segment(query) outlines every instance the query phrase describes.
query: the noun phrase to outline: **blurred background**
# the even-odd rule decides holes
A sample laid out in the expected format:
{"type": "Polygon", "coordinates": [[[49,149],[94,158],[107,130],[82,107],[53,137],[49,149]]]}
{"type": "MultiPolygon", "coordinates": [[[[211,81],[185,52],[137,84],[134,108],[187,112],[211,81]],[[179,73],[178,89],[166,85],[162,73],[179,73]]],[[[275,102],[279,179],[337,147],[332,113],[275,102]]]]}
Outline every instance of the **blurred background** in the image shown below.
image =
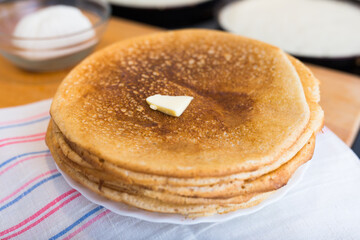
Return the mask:
{"type": "MultiPolygon", "coordinates": [[[[0,0],[0,53],[11,62],[24,69],[36,71],[51,71],[73,66],[91,52],[102,37],[109,19],[113,16],[167,29],[198,28],[218,29],[260,40],[277,46],[304,61],[354,74],[360,75],[360,0],[355,0],[0,0]]],[[[128,31],[124,28],[115,31],[128,31]]]]}
{"type": "Polygon", "coordinates": [[[276,45],[304,61],[360,75],[360,1],[356,0],[109,0],[112,6],[112,15],[169,29],[194,28],[203,28],[223,30],[250,37],[276,45]]]}

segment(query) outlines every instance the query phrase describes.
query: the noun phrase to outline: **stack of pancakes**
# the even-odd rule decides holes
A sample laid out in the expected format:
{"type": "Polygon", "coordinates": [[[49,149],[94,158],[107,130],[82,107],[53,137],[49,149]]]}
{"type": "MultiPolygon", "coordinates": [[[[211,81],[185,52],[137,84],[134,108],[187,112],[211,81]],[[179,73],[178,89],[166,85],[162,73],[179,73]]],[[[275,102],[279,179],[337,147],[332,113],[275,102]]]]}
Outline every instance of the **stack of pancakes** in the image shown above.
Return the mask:
{"type": "Polygon", "coordinates": [[[264,200],[276,190],[285,185],[298,167],[311,159],[315,144],[315,136],[323,124],[323,112],[319,104],[319,82],[302,63],[275,47],[261,42],[217,31],[201,30],[183,30],[156,34],[120,42],[92,55],[71,71],[59,87],[51,107],[51,119],[47,133],[46,141],[58,166],[73,179],[95,192],[109,199],[150,211],[181,214],[194,217],[223,213],[253,206],[264,200]],[[173,117],[149,108],[145,99],[156,94],[195,97],[181,117],[173,117]]]}

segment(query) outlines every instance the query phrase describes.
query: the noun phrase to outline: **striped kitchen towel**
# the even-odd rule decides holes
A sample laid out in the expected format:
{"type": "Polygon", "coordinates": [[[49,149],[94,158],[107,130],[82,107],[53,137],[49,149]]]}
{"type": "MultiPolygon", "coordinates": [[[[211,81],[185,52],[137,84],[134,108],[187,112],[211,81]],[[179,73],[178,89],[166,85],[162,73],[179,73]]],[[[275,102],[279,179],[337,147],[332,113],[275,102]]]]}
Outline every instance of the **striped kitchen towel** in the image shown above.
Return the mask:
{"type": "Polygon", "coordinates": [[[88,201],[76,191],[66,184],[57,169],[45,142],[45,134],[49,118],[49,108],[51,101],[47,100],[31,105],[0,110],[0,228],[0,239],[10,239],[14,238],[27,239],[69,239],[75,237],[98,221],[103,221],[109,211],[88,201]]]}
{"type": "Polygon", "coordinates": [[[44,140],[47,126],[50,118],[48,112],[52,100],[48,100],[13,108],[0,109],[0,239],[167,239],[360,239],[360,229],[357,225],[360,221],[360,163],[355,154],[328,129],[318,137],[315,154],[309,169],[305,174],[303,180],[281,200],[253,214],[222,223],[206,223],[189,226],[147,222],[133,218],[117,215],[104,208],[89,201],[67,184],[57,169],[44,140]]]}

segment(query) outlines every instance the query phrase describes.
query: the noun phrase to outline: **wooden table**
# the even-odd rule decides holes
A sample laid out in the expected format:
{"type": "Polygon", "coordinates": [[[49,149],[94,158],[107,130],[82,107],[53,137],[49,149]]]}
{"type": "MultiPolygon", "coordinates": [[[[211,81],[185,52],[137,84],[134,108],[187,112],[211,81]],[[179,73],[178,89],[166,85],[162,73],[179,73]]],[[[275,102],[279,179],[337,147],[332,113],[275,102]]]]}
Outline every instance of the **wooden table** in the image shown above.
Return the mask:
{"type": "MultiPolygon", "coordinates": [[[[353,142],[360,125],[360,78],[350,75],[314,66],[309,66],[314,73],[321,81],[321,104],[325,111],[325,124],[350,146],[353,142]]],[[[70,69],[51,73],[33,73],[20,70],[4,59],[0,57],[0,107],[6,107],[20,105],[37,101],[44,99],[51,98],[54,94],[58,85],[70,69]]],[[[96,49],[100,49],[114,42],[131,37],[147,34],[163,30],[161,29],[120,19],[112,18],[109,22],[108,28],[96,49]]]]}

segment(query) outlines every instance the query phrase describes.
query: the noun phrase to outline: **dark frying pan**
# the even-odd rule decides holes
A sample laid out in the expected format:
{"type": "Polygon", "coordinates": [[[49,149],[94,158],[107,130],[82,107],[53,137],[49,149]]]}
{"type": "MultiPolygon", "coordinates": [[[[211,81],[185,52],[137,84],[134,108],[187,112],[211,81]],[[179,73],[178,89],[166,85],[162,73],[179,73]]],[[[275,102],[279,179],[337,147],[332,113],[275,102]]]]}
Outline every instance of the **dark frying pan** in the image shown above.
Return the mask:
{"type": "Polygon", "coordinates": [[[143,7],[139,6],[134,7],[132,6],[121,4],[120,2],[110,1],[112,6],[112,14],[116,16],[127,18],[132,20],[144,22],[148,24],[154,25],[167,28],[173,28],[187,25],[192,24],[209,19],[213,17],[213,11],[214,7],[220,0],[208,0],[193,4],[189,3],[185,3],[181,5],[173,6],[156,6],[152,7],[146,6],[143,7]]]}

